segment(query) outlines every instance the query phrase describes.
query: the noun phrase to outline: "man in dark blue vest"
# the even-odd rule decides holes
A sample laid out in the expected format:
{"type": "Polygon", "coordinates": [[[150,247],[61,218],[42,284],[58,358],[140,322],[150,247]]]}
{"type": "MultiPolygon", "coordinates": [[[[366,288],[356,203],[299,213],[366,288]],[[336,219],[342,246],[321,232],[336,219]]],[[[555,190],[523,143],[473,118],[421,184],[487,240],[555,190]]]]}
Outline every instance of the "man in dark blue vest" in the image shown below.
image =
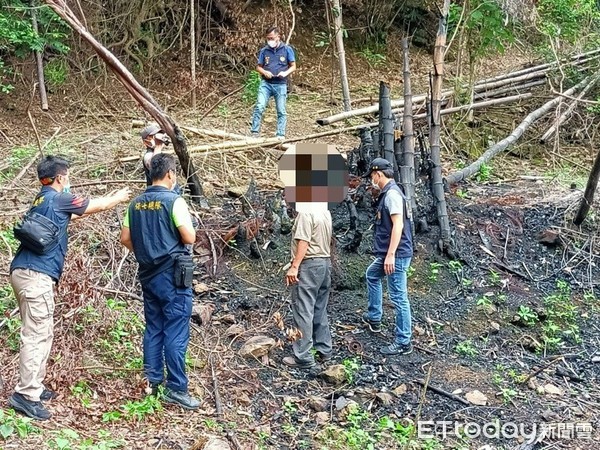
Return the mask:
{"type": "Polygon", "coordinates": [[[394,342],[380,349],[383,355],[404,355],[412,352],[411,338],[412,334],[411,313],[407,290],[407,275],[413,253],[412,234],[408,207],[403,194],[393,178],[394,173],[392,163],[382,158],[375,158],[371,163],[365,177],[369,177],[373,185],[381,190],[377,205],[374,233],[374,251],[375,259],[366,272],[368,296],[368,311],[363,314],[363,320],[373,332],[381,332],[382,306],[382,279],[387,276],[389,296],[396,313],[394,342]]]}
{"type": "Polygon", "coordinates": [[[108,210],[129,199],[130,193],[129,188],[124,188],[111,195],[94,199],[88,199],[70,193],[70,163],[61,157],[46,156],[38,163],[37,172],[42,188],[35,198],[30,210],[51,220],[59,229],[59,243],[42,254],[34,252],[24,244],[20,245],[10,266],[10,281],[19,305],[20,316],[22,321],[20,338],[19,371],[19,380],[14,392],[9,398],[8,403],[16,410],[34,419],[43,420],[50,418],[51,414],[42,403],[56,397],[55,393],[45,387],[43,383],[46,372],[46,365],[51,349],[53,338],[54,288],[62,274],[68,242],[67,227],[73,215],[81,216],[108,210]]]}
{"type": "Polygon", "coordinates": [[[253,113],[251,129],[252,136],[259,137],[262,117],[270,97],[274,96],[277,114],[277,124],[276,137],[281,139],[285,138],[287,118],[286,108],[288,76],[296,70],[295,56],[292,48],[281,41],[279,27],[270,27],[266,34],[267,45],[260,50],[256,69],[261,76],[256,105],[253,113]]]}
{"type": "Polygon", "coordinates": [[[139,265],[139,274],[144,300],[144,312],[146,324],[143,342],[144,371],[154,395],[158,392],[158,388],[163,382],[166,365],[166,381],[164,400],[190,410],[197,409],[201,402],[188,394],[188,380],[185,368],[185,358],[190,336],[190,321],[193,297],[191,283],[186,287],[176,280],[176,271],[180,269],[177,262],[186,256],[190,258],[186,245],[195,243],[195,233],[188,207],[184,199],[173,191],[176,184],[176,161],[173,155],[162,153],[152,156],[150,168],[152,183],[143,194],[132,200],[125,217],[121,234],[121,243],[134,253],[139,265]]]}

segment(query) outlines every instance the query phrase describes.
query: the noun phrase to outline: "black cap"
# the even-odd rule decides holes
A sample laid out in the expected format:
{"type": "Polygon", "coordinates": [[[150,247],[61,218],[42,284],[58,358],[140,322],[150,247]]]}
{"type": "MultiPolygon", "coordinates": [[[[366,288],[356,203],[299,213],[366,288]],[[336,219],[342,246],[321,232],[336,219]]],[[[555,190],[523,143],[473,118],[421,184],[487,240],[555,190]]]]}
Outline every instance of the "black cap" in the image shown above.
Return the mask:
{"type": "Polygon", "coordinates": [[[162,131],[162,129],[158,124],[154,123],[153,123],[144,128],[141,132],[141,136],[143,140],[150,136],[157,134],[157,133],[162,131]]]}
{"type": "Polygon", "coordinates": [[[375,171],[381,171],[386,170],[393,169],[393,165],[387,160],[383,158],[376,158],[372,160],[368,170],[363,176],[364,178],[369,177],[372,172],[375,171]]]}

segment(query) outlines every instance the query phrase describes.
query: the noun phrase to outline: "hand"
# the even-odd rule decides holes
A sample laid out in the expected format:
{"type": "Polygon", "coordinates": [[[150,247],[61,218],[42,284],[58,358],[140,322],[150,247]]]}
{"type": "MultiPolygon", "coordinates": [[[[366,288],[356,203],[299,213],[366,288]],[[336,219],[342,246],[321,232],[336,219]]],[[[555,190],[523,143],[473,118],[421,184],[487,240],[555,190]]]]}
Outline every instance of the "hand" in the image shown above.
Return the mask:
{"type": "Polygon", "coordinates": [[[263,76],[264,76],[268,79],[274,78],[273,77],[273,73],[269,71],[265,70],[263,72],[263,76]]]}
{"type": "Polygon", "coordinates": [[[290,267],[286,274],[285,278],[286,282],[286,286],[289,286],[298,282],[298,268],[296,268],[292,266],[293,267],[290,267]]]}
{"type": "Polygon", "coordinates": [[[120,204],[121,203],[126,201],[130,199],[131,194],[131,191],[129,187],[125,187],[117,191],[114,195],[118,200],[120,204]]]}
{"type": "Polygon", "coordinates": [[[384,271],[386,275],[389,275],[395,272],[395,255],[387,255],[384,261],[384,271]]]}
{"type": "Polygon", "coordinates": [[[288,76],[289,74],[289,72],[287,71],[283,71],[278,74],[279,79],[280,78],[284,78],[288,76]]]}

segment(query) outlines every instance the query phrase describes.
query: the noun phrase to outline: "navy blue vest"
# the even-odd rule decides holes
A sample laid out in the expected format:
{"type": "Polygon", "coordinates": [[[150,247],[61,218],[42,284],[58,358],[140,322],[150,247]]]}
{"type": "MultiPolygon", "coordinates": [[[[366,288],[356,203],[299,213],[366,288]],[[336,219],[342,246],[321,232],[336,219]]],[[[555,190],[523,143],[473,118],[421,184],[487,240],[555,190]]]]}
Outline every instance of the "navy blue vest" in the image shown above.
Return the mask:
{"type": "Polygon", "coordinates": [[[48,186],[44,186],[34,200],[31,210],[48,218],[60,227],[61,236],[59,244],[50,251],[42,255],[37,254],[20,245],[10,267],[11,272],[15,269],[30,269],[48,275],[57,282],[62,274],[67,247],[68,238],[67,233],[68,225],[72,214],[64,212],[56,212],[53,206],[54,200],[60,193],[48,186]]]}
{"type": "Polygon", "coordinates": [[[403,227],[400,242],[395,254],[395,258],[405,258],[412,257],[413,253],[412,235],[411,224],[409,219],[406,200],[401,190],[396,183],[392,180],[385,185],[378,199],[374,235],[374,254],[379,257],[386,257],[390,242],[393,224],[389,210],[385,207],[385,196],[391,189],[397,192],[402,196],[403,202],[403,227]]]}
{"type": "Polygon", "coordinates": [[[133,200],[129,207],[129,226],[135,257],[139,264],[139,277],[143,283],[157,274],[170,269],[174,266],[174,257],[178,254],[189,253],[181,241],[180,235],[173,221],[172,214],[174,202],[179,196],[174,192],[162,186],[149,186],[144,193],[133,200]]]}

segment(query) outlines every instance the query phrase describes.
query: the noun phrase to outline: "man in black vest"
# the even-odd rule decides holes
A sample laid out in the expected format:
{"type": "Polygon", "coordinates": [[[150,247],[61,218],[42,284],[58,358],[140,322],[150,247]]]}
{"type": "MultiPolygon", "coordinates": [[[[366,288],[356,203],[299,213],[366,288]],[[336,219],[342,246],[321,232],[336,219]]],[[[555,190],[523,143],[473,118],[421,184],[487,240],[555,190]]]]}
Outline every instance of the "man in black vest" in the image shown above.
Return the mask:
{"type": "Polygon", "coordinates": [[[393,164],[382,158],[375,158],[364,176],[369,177],[373,185],[381,190],[377,205],[374,233],[374,251],[375,259],[366,272],[368,296],[368,311],[363,314],[363,320],[373,332],[381,332],[382,306],[382,279],[387,276],[390,299],[395,308],[396,313],[394,342],[380,349],[383,355],[403,355],[411,353],[413,348],[411,342],[412,330],[410,305],[407,292],[407,275],[413,252],[411,227],[408,207],[402,191],[394,181],[393,164]]]}
{"type": "Polygon", "coordinates": [[[68,244],[67,228],[73,214],[81,216],[108,210],[129,199],[130,193],[129,188],[124,188],[111,195],[94,199],[85,198],[70,193],[70,163],[61,157],[53,156],[45,156],[39,163],[37,167],[38,178],[42,186],[34,201],[30,210],[51,220],[59,229],[59,240],[57,245],[43,254],[39,254],[27,248],[24,244],[20,245],[10,267],[10,281],[19,304],[20,317],[22,321],[19,362],[19,380],[14,392],[9,398],[8,403],[16,410],[34,419],[43,420],[50,418],[51,414],[41,402],[50,400],[57,395],[42,384],[46,373],[46,365],[50,352],[53,338],[54,288],[62,273],[68,244]]]}
{"type": "Polygon", "coordinates": [[[184,199],[172,191],[176,184],[176,162],[174,156],[162,153],[152,156],[150,170],[152,184],[146,191],[131,202],[124,220],[121,236],[121,243],[134,253],[139,265],[139,274],[144,300],[144,311],[146,324],[143,342],[144,373],[155,395],[163,382],[165,367],[167,372],[164,398],[166,402],[177,404],[186,409],[198,409],[200,402],[188,394],[188,380],[185,369],[185,357],[190,335],[190,321],[193,299],[191,285],[186,288],[175,283],[176,258],[190,253],[185,245],[195,243],[195,234],[188,207],[184,199]]]}

